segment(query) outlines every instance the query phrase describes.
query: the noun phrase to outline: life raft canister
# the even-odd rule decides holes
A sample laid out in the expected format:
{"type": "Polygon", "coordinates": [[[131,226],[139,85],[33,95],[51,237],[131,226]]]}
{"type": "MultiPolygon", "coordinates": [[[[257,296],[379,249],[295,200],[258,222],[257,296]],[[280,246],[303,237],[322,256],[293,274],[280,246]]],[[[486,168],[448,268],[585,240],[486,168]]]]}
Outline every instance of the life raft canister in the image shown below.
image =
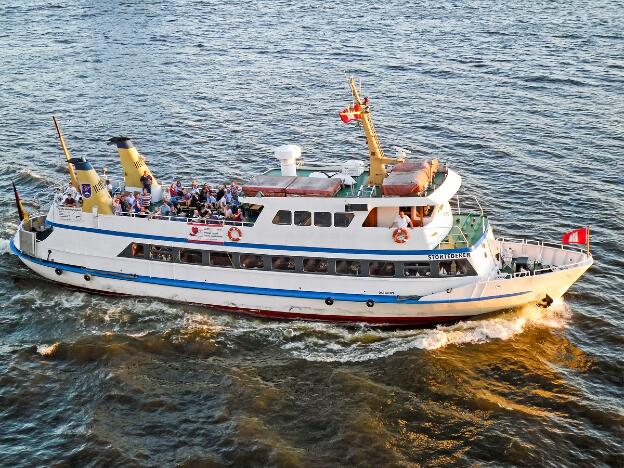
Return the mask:
{"type": "Polygon", "coordinates": [[[242,237],[242,230],[237,227],[233,226],[228,230],[227,234],[229,239],[234,242],[238,242],[242,237]]]}
{"type": "Polygon", "coordinates": [[[392,236],[395,243],[397,243],[401,244],[406,242],[409,238],[409,233],[407,229],[405,228],[396,228],[393,232],[392,236]]]}

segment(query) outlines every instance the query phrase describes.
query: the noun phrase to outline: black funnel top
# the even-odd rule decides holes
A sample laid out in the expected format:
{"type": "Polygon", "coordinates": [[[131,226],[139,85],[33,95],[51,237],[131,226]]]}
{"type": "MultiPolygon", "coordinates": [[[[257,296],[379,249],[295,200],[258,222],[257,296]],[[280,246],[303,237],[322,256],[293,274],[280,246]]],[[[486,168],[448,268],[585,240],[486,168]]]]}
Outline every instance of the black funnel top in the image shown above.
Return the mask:
{"type": "Polygon", "coordinates": [[[119,148],[131,148],[135,146],[133,144],[129,137],[125,136],[119,136],[117,137],[113,137],[108,140],[108,144],[114,144],[119,148]]]}

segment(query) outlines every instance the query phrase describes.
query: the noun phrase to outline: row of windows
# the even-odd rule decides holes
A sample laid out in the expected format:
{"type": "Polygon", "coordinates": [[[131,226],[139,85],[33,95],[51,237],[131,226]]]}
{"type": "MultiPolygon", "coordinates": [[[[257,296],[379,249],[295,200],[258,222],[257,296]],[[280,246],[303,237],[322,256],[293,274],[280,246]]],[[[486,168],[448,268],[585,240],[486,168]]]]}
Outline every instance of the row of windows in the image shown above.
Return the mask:
{"type": "Polygon", "coordinates": [[[348,212],[338,212],[336,213],[324,212],[296,211],[292,212],[288,210],[279,210],[273,219],[273,224],[282,225],[311,226],[312,225],[319,227],[331,227],[332,225],[336,227],[348,227],[354,217],[354,213],[348,212]]]}
{"type": "Polygon", "coordinates": [[[326,274],[349,276],[398,277],[427,278],[432,277],[471,276],[476,274],[468,259],[459,259],[442,261],[396,262],[369,260],[332,259],[326,258],[260,255],[249,253],[241,253],[192,249],[183,249],[167,246],[132,243],[119,255],[123,257],[139,258],[157,261],[228,268],[237,268],[255,270],[264,270],[326,274]]]}

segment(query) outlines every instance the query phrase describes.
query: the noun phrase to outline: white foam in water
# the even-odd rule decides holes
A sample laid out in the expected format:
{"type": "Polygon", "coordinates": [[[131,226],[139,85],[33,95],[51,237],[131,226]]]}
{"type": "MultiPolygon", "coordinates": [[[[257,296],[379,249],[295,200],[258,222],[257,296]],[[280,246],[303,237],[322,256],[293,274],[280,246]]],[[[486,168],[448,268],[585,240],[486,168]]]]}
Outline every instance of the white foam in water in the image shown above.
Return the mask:
{"type": "Polygon", "coordinates": [[[0,239],[0,255],[3,254],[8,253],[10,250],[10,241],[6,239],[0,239]]]}
{"type": "Polygon", "coordinates": [[[50,356],[54,354],[60,345],[60,342],[56,342],[50,345],[38,345],[37,348],[37,353],[41,355],[42,356],[50,356]]]}
{"type": "MultiPolygon", "coordinates": [[[[340,362],[359,362],[387,357],[400,352],[414,349],[433,350],[452,345],[477,344],[500,340],[507,340],[532,327],[553,328],[564,327],[570,314],[565,304],[559,303],[548,309],[542,309],[535,306],[527,306],[517,311],[481,320],[465,321],[449,326],[439,326],[433,329],[390,331],[361,329],[356,331],[334,327],[332,335],[324,338],[317,336],[305,337],[292,341],[292,335],[281,337],[288,341],[281,346],[295,357],[311,361],[340,362]]],[[[322,333],[326,331],[326,325],[317,330],[322,333]]]]}

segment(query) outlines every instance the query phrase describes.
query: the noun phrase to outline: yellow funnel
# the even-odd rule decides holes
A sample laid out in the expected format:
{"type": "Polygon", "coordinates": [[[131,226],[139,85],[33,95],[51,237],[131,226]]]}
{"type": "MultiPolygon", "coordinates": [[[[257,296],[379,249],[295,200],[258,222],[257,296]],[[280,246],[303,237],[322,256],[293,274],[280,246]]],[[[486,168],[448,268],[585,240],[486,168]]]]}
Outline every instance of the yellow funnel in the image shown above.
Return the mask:
{"type": "Polygon", "coordinates": [[[109,144],[114,144],[117,146],[120,159],[124,172],[125,191],[136,191],[141,192],[143,188],[143,184],[140,179],[146,171],[152,178],[151,193],[153,202],[157,202],[161,200],[162,196],[162,189],[156,178],[152,173],[147,165],[134,146],[132,142],[128,137],[121,136],[119,137],[114,137],[109,140],[109,144]]]}
{"type": "Polygon", "coordinates": [[[91,213],[95,206],[99,214],[112,214],[112,199],[104,183],[88,161],[83,159],[73,158],[68,161],[74,166],[79,191],[83,198],[83,203],[82,208],[83,212],[87,212],[91,213]]]}

